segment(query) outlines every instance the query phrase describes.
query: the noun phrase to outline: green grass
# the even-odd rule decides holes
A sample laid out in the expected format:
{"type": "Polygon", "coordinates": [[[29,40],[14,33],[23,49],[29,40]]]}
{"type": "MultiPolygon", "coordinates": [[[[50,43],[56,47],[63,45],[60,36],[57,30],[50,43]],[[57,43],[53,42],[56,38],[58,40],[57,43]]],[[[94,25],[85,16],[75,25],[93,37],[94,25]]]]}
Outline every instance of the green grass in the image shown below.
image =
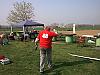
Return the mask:
{"type": "MultiPolygon", "coordinates": [[[[100,52],[99,50],[95,50],[90,47],[77,47],[77,44],[68,44],[62,43],[64,44],[53,44],[53,64],[55,65],[53,69],[54,70],[49,71],[46,65],[46,72],[42,75],[99,75],[100,73],[100,61],[97,61],[80,58],[69,56],[68,53],[72,53],[81,55],[95,57],[100,58],[100,52]]],[[[0,75],[40,75],[39,70],[39,50],[35,51],[33,49],[34,45],[35,44],[30,41],[28,42],[13,41],[11,41],[10,40],[9,45],[4,45],[2,48],[0,45],[0,54],[2,54],[9,58],[12,62],[11,64],[5,65],[0,64],[0,75]]]]}
{"type": "Polygon", "coordinates": [[[83,26],[79,25],[81,26],[77,26],[76,29],[77,30],[100,30],[100,25],[90,26],[86,25],[85,27],[85,25],[83,26]]]}

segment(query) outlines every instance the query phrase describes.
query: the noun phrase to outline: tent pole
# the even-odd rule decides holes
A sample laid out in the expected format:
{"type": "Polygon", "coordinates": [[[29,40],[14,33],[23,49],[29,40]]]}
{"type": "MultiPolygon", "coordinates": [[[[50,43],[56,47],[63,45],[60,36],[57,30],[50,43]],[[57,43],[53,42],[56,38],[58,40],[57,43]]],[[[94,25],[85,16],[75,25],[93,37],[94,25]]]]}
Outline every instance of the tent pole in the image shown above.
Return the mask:
{"type": "Polygon", "coordinates": [[[13,30],[12,29],[12,24],[11,27],[11,34],[13,30]]]}
{"type": "Polygon", "coordinates": [[[25,35],[25,27],[23,25],[23,32],[25,35]]]}
{"type": "Polygon", "coordinates": [[[23,25],[23,29],[24,41],[25,39],[25,27],[23,25]]]}

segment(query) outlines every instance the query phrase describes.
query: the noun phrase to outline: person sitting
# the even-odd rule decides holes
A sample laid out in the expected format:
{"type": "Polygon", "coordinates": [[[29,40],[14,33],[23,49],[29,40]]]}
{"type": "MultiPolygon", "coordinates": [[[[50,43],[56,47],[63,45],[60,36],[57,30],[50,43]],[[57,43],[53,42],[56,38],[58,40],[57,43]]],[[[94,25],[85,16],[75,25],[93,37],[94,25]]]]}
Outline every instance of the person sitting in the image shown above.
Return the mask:
{"type": "Polygon", "coordinates": [[[15,40],[14,35],[14,33],[12,31],[9,36],[8,35],[9,40],[15,40]]]}
{"type": "Polygon", "coordinates": [[[0,34],[0,44],[3,45],[3,40],[4,34],[0,34]]]}
{"type": "Polygon", "coordinates": [[[5,34],[1,34],[0,37],[0,44],[3,45],[8,44],[8,40],[5,34]]]}

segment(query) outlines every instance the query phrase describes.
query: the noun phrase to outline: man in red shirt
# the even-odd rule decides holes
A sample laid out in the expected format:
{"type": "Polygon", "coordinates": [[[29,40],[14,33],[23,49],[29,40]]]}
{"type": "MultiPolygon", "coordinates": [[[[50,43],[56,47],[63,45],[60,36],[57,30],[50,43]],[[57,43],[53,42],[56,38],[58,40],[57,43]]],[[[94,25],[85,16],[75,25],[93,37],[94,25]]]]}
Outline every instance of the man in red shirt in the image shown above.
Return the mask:
{"type": "Polygon", "coordinates": [[[58,36],[58,34],[54,32],[50,31],[52,29],[48,26],[46,26],[45,29],[40,32],[37,37],[35,41],[35,45],[37,45],[38,40],[39,41],[40,53],[40,72],[44,72],[45,58],[47,57],[48,68],[52,68],[52,45],[51,47],[52,43],[52,38],[58,36]]]}

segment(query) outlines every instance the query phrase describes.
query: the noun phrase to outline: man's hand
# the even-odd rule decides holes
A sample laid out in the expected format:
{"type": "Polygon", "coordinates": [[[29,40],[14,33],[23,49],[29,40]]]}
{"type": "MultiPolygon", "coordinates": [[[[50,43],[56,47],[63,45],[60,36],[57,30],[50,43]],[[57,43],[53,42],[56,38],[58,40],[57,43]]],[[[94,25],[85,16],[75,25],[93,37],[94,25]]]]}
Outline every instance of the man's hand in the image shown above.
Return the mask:
{"type": "Polygon", "coordinates": [[[37,50],[38,46],[39,45],[35,45],[35,52],[37,50]]]}
{"type": "Polygon", "coordinates": [[[38,47],[38,43],[39,39],[37,38],[36,38],[35,43],[35,49],[36,51],[38,47]]]}

